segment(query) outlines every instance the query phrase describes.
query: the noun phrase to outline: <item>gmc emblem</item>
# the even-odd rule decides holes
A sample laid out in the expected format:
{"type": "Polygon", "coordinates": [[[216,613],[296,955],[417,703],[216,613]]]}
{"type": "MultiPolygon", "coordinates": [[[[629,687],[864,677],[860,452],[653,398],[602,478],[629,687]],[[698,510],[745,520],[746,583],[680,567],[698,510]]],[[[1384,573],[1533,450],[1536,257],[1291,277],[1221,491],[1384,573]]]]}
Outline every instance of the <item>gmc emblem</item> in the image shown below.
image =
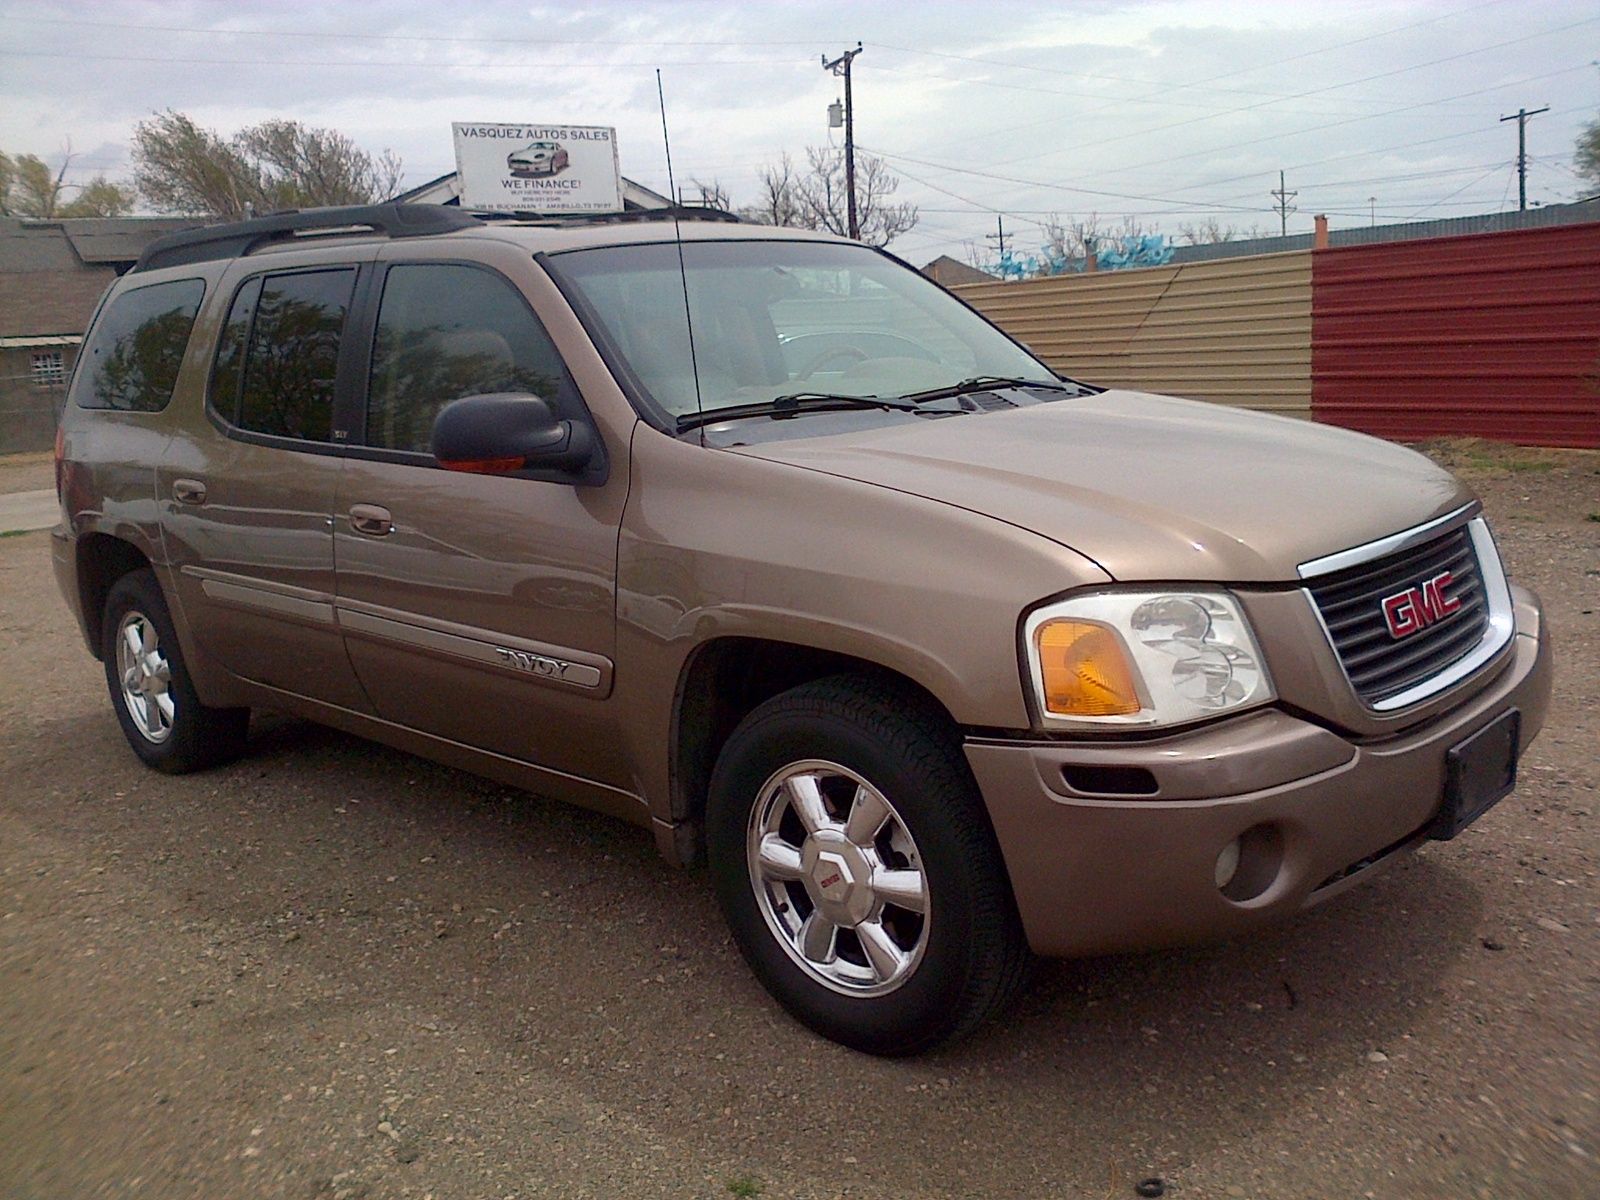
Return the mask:
{"type": "Polygon", "coordinates": [[[1460,600],[1447,595],[1446,590],[1453,582],[1453,573],[1445,571],[1411,588],[1384,598],[1381,605],[1387,627],[1391,637],[1398,640],[1409,636],[1457,612],[1461,607],[1460,600]]]}

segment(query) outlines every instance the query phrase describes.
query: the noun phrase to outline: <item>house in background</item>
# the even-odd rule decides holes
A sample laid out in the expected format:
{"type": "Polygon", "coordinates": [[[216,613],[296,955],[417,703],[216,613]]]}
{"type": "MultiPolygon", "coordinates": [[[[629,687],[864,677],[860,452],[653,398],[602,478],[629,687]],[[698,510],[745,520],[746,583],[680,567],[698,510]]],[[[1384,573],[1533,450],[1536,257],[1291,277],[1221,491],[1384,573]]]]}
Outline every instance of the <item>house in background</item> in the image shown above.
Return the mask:
{"type": "Polygon", "coordinates": [[[943,286],[948,287],[964,284],[997,282],[997,277],[947,255],[942,255],[921,267],[921,273],[943,286]]]}
{"type": "Polygon", "coordinates": [[[149,242],[167,233],[205,223],[195,218],[89,218],[64,220],[0,217],[0,453],[47,449],[53,441],[55,419],[85,329],[99,299],[112,280],[129,269],[149,242]]]}

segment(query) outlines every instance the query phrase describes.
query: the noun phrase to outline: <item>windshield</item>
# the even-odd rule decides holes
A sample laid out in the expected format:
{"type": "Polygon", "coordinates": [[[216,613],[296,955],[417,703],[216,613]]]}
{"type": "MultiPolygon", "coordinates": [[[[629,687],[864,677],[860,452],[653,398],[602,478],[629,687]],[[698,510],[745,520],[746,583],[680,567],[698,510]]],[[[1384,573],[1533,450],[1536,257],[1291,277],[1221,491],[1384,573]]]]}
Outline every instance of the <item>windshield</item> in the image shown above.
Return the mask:
{"type": "Polygon", "coordinates": [[[722,408],[765,403],[794,392],[895,397],[949,387],[979,375],[1054,381],[1049,369],[922,275],[860,245],[774,240],[684,243],[682,247],[699,380],[697,399],[676,244],[666,243],[574,251],[552,256],[552,266],[581,293],[603,324],[605,334],[657,406],[671,418],[722,408]]]}

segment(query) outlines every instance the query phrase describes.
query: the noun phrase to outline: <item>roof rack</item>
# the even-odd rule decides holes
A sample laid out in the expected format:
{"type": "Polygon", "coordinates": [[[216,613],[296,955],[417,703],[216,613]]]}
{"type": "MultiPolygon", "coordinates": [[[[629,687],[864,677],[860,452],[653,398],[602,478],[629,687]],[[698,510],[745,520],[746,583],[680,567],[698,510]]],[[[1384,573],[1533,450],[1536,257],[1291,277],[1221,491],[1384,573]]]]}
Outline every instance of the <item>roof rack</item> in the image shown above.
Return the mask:
{"type": "Polygon", "coordinates": [[[135,272],[241,256],[262,244],[310,233],[369,230],[395,238],[425,236],[480,225],[480,215],[452,206],[389,203],[373,205],[332,207],[280,212],[258,218],[177,232],[149,243],[131,270],[135,272]]]}
{"type": "Polygon", "coordinates": [[[131,271],[136,272],[242,256],[265,243],[290,239],[305,234],[372,231],[393,238],[428,236],[500,221],[555,227],[588,224],[640,222],[665,219],[740,223],[740,217],[724,210],[701,206],[677,206],[655,209],[562,214],[476,210],[444,205],[387,203],[372,205],[290,210],[244,221],[206,226],[167,235],[148,244],[131,271]]]}
{"type": "Polygon", "coordinates": [[[647,208],[602,212],[545,213],[529,211],[504,211],[469,209],[457,209],[453,211],[468,213],[485,222],[512,221],[522,224],[555,227],[588,224],[634,223],[675,219],[681,221],[702,221],[724,223],[745,223],[736,214],[708,206],[680,205],[657,208],[647,208]]]}

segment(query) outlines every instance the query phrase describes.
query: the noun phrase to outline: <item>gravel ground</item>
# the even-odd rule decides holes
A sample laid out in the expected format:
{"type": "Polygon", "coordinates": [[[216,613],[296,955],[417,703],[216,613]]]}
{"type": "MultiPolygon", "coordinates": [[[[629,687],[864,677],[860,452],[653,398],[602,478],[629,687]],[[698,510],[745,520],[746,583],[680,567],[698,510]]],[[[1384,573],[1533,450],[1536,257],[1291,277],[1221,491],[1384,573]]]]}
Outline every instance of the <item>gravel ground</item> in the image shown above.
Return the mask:
{"type": "Polygon", "coordinates": [[[0,495],[50,488],[54,486],[53,452],[40,452],[0,456],[0,495]]]}
{"type": "Polygon", "coordinates": [[[874,1061],[817,1040],[789,1021],[751,980],[724,934],[704,877],[664,866],[645,833],[294,721],[258,721],[249,758],[227,769],[174,780],[143,770],[122,743],[98,673],[54,590],[45,533],[0,539],[0,1196],[29,1200],[99,1196],[348,1198],[1134,1196],[1137,1181],[1158,1176],[1175,1197],[1590,1197],[1600,1193],[1600,918],[1595,877],[1600,837],[1600,454],[1434,447],[1480,486],[1514,575],[1543,593],[1559,650],[1556,705],[1516,793],[1454,843],[1430,846],[1368,886],[1266,936],[1204,949],[1047,965],[1014,1018],[956,1047],[913,1062],[874,1061]]]}

